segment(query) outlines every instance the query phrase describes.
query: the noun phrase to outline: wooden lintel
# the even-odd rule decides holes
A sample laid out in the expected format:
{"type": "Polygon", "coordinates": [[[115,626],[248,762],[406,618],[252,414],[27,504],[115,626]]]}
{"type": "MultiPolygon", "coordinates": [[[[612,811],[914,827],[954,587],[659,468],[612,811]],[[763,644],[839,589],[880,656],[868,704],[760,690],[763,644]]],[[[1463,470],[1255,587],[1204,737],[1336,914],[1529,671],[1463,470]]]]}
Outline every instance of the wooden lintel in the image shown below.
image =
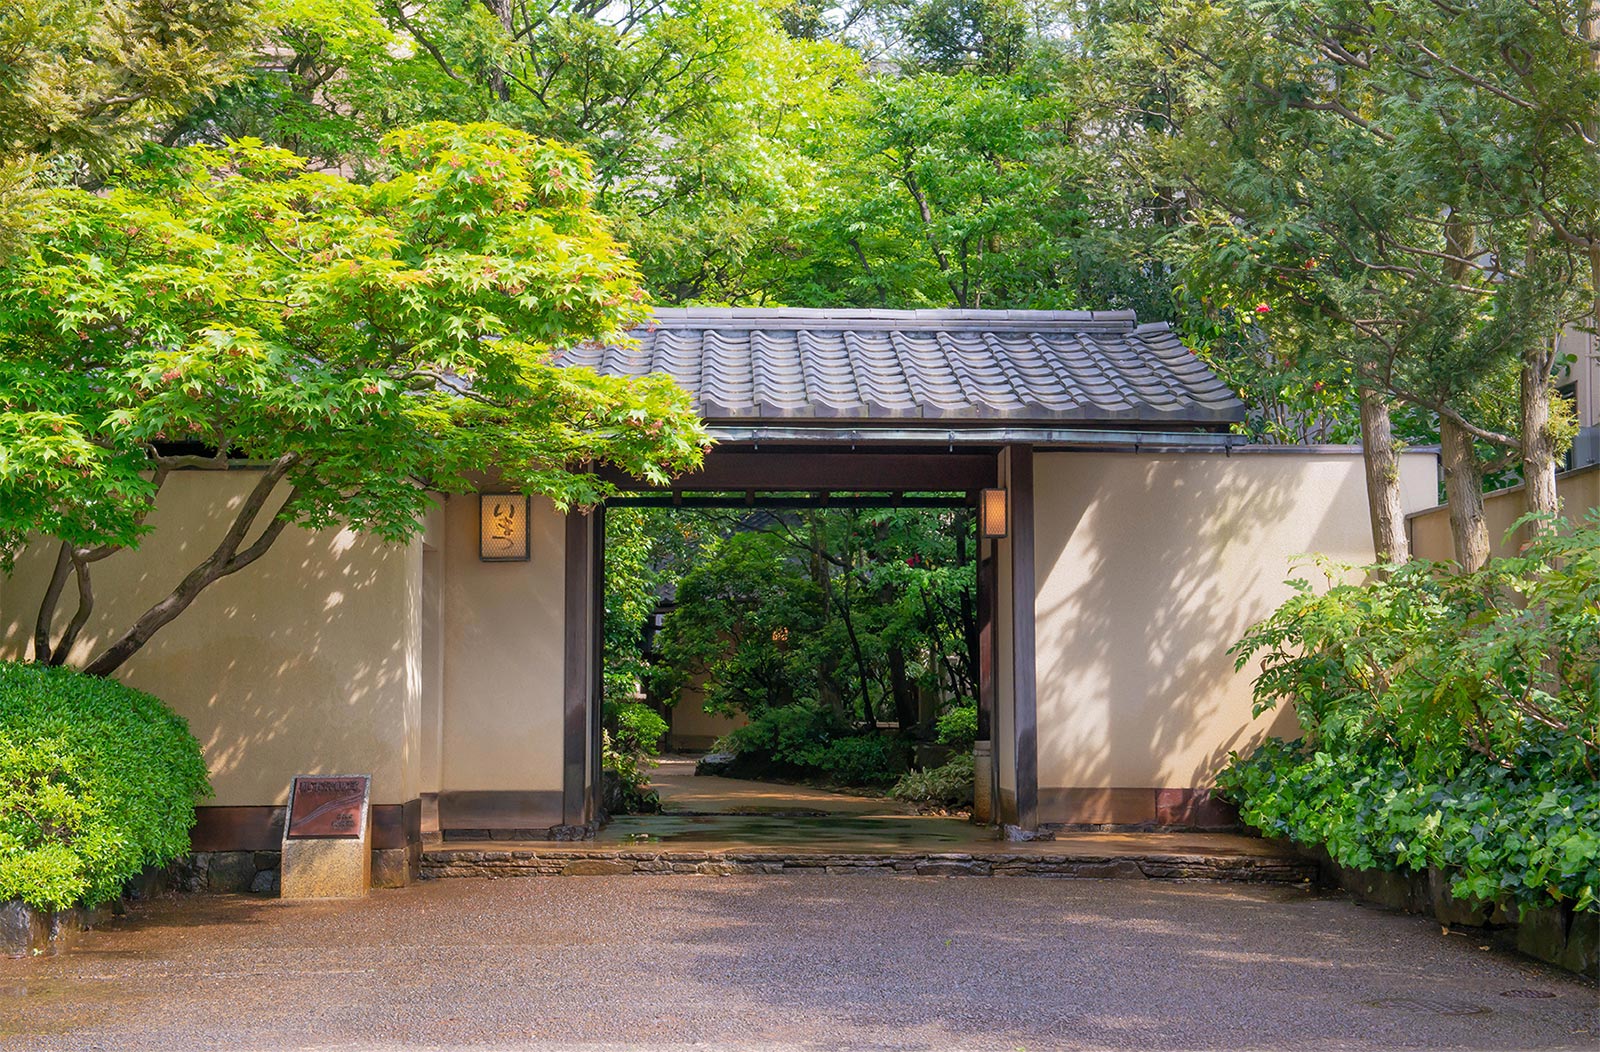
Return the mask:
{"type": "Polygon", "coordinates": [[[668,487],[657,487],[616,470],[602,470],[599,475],[625,491],[638,492],[665,489],[674,491],[767,492],[801,491],[962,492],[990,488],[996,484],[996,456],[986,453],[879,453],[862,450],[847,452],[798,452],[728,451],[714,449],[708,454],[701,470],[674,480],[668,487]]]}

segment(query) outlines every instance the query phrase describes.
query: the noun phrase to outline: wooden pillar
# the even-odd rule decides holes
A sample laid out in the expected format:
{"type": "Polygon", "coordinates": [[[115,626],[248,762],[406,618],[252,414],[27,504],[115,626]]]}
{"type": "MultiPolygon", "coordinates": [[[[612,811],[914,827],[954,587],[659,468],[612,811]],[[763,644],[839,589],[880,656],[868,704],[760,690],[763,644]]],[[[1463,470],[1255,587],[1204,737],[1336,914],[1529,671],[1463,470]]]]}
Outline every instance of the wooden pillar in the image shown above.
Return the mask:
{"type": "Polygon", "coordinates": [[[1037,731],[1035,609],[1035,556],[1033,447],[1025,445],[1011,445],[1006,448],[1005,473],[1009,507],[1008,553],[1010,558],[1011,588],[1012,727],[1016,785],[1015,810],[1002,809],[1002,821],[1028,831],[1038,827],[1037,731]]]}
{"type": "Polygon", "coordinates": [[[594,528],[596,516],[570,512],[566,515],[564,588],[563,707],[563,730],[562,825],[579,826],[593,820],[591,753],[591,703],[597,646],[595,626],[597,620],[595,584],[599,551],[594,528]]]}
{"type": "Polygon", "coordinates": [[[601,819],[603,789],[602,742],[604,690],[605,540],[605,507],[601,505],[588,515],[591,549],[591,617],[589,641],[590,665],[590,686],[587,706],[589,758],[585,808],[585,822],[593,822],[601,819]]]}

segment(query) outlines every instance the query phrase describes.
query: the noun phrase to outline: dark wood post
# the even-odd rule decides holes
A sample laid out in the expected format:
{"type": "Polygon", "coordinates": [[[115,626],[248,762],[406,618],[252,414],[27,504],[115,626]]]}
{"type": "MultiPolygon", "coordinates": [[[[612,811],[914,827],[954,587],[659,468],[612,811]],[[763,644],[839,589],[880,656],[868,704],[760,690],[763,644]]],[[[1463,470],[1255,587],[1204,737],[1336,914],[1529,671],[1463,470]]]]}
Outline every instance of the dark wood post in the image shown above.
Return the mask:
{"type": "Polygon", "coordinates": [[[590,820],[590,712],[594,663],[595,539],[591,517],[571,510],[566,514],[564,577],[564,683],[562,823],[569,826],[583,825],[590,820]]]}
{"type": "Polygon", "coordinates": [[[591,551],[591,617],[589,643],[591,676],[588,702],[589,724],[589,782],[586,795],[585,822],[594,822],[601,817],[604,780],[602,761],[602,744],[604,693],[605,541],[605,507],[601,504],[588,516],[591,551]]]}
{"type": "Polygon", "coordinates": [[[1034,473],[1032,446],[1012,445],[1007,448],[1006,480],[1009,505],[1009,551],[1011,563],[1011,619],[1014,753],[1016,786],[1015,813],[1004,816],[1006,822],[1030,831],[1038,826],[1037,720],[1036,697],[1034,473]]]}

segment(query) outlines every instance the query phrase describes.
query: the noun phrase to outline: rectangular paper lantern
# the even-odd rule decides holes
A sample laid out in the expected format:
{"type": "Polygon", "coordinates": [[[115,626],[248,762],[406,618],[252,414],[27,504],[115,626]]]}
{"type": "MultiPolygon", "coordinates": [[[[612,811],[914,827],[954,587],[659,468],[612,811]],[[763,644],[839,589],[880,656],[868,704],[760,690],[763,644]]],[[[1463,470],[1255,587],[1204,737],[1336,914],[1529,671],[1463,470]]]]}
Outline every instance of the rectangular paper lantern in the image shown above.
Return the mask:
{"type": "Polygon", "coordinates": [[[480,560],[486,562],[528,561],[531,557],[530,540],[531,499],[528,495],[512,493],[481,493],[480,498],[480,560]]]}
{"type": "Polygon", "coordinates": [[[1008,510],[1006,489],[983,489],[980,496],[980,533],[985,538],[994,539],[1005,538],[1008,530],[1007,514],[1008,510]]]}

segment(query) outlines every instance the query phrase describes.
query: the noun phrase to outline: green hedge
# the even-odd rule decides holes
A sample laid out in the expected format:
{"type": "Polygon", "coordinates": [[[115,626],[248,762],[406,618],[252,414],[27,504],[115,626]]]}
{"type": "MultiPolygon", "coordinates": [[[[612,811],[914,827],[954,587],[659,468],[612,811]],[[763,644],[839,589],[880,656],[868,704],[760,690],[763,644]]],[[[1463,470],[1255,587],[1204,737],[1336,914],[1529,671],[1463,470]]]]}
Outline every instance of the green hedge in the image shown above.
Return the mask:
{"type": "Polygon", "coordinates": [[[1259,655],[1263,666],[1255,685],[1257,714],[1291,700],[1306,734],[1294,742],[1269,741],[1245,758],[1235,755],[1217,782],[1248,823],[1266,832],[1325,847],[1335,862],[1354,868],[1425,870],[1434,866],[1449,875],[1456,896],[1524,906],[1600,911],[1600,512],[1591,512],[1584,523],[1535,538],[1514,558],[1495,559],[1477,573],[1461,574],[1452,565],[1421,562],[1372,569],[1363,583],[1347,583],[1346,568],[1330,567],[1329,586],[1320,592],[1301,580],[1293,597],[1234,647],[1241,666],[1259,655]]]}
{"type": "Polygon", "coordinates": [[[909,748],[893,736],[851,728],[828,710],[797,703],[753,710],[748,724],[735,729],[716,743],[714,750],[736,755],[729,772],[737,776],[814,778],[845,786],[878,786],[892,784],[907,766],[909,748]]]}
{"type": "Polygon", "coordinates": [[[0,661],[0,901],[19,899],[42,910],[99,904],[117,898],[125,882],[147,866],[166,863],[187,853],[197,798],[210,795],[206,766],[186,722],[156,698],[111,680],[87,676],[69,669],[0,661]]]}

